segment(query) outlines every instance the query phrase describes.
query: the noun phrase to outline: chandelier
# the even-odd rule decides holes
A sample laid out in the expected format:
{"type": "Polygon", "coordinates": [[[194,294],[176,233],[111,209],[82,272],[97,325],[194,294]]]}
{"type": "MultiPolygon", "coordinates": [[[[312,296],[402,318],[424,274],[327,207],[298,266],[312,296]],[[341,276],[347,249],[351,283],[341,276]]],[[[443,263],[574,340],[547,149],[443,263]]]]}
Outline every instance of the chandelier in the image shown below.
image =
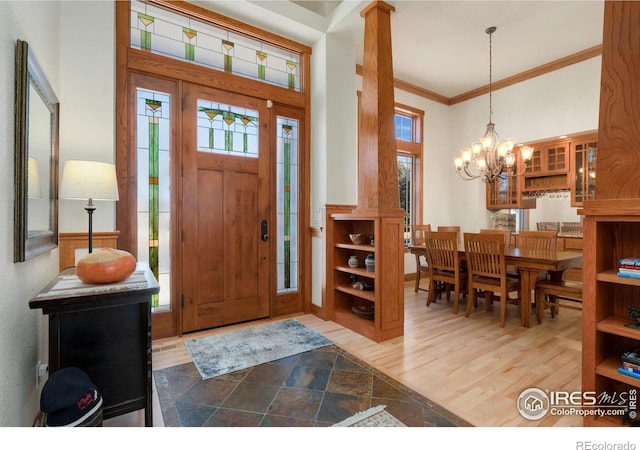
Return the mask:
{"type": "MultiPolygon", "coordinates": [[[[486,126],[486,130],[480,141],[473,143],[471,147],[462,149],[459,157],[454,159],[457,175],[466,180],[471,180],[479,178],[488,183],[493,183],[500,179],[504,179],[508,176],[514,176],[522,174],[524,170],[517,174],[517,160],[513,140],[506,140],[499,143],[499,137],[495,129],[495,125],[492,121],[492,34],[496,31],[496,27],[489,27],[485,31],[489,36],[489,122],[486,126]]],[[[527,146],[520,146],[520,152],[524,162],[531,160],[533,149],[527,146]]]]}

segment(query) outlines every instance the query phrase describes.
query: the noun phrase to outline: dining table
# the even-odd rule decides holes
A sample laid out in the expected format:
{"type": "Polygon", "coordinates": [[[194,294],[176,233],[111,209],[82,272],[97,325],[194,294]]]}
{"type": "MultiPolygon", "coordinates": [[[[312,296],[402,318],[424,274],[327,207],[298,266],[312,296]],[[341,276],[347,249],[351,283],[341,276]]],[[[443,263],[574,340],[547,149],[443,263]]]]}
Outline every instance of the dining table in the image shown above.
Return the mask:
{"type": "MultiPolygon", "coordinates": [[[[581,267],[582,263],[582,252],[536,250],[511,246],[505,246],[505,259],[507,265],[516,267],[520,275],[521,289],[520,293],[522,305],[521,309],[521,322],[523,326],[530,327],[533,300],[532,293],[535,289],[536,282],[541,273],[547,271],[552,280],[562,280],[564,270],[581,267]]],[[[412,254],[426,255],[426,246],[415,245],[409,248],[412,254]]],[[[461,261],[465,259],[464,243],[459,243],[458,250],[461,261]]]]}

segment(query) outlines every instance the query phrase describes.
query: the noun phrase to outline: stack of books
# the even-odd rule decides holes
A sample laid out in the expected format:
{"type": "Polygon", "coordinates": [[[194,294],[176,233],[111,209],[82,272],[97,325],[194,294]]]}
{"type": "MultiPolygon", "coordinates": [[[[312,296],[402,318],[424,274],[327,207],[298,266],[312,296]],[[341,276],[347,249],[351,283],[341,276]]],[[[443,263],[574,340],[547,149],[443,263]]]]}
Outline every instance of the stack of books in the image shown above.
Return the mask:
{"type": "Polygon", "coordinates": [[[619,262],[619,267],[617,275],[621,277],[634,278],[640,278],[640,258],[636,257],[621,258],[619,262]]]}
{"type": "Polygon", "coordinates": [[[622,358],[622,366],[618,370],[619,373],[640,379],[640,355],[638,350],[634,350],[627,352],[623,353],[622,358]]]}

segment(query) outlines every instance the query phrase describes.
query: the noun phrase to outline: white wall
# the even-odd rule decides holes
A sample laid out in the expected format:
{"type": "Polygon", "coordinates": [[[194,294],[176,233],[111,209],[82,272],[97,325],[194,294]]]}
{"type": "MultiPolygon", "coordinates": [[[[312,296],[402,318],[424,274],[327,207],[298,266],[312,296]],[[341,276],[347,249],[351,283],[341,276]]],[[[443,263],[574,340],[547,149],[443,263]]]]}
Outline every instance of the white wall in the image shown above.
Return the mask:
{"type": "Polygon", "coordinates": [[[36,365],[39,360],[46,360],[47,356],[40,351],[46,330],[45,321],[41,310],[29,310],[28,301],[58,273],[58,251],[54,250],[22,263],[13,263],[14,119],[15,44],[17,39],[27,41],[54,91],[60,94],[59,23],[59,4],[55,2],[14,2],[0,1],[0,60],[4,61],[0,66],[0,157],[0,190],[2,194],[0,202],[0,353],[2,360],[0,364],[0,427],[31,426],[39,407],[39,392],[36,388],[36,365]]]}
{"type": "MultiPolygon", "coordinates": [[[[60,71],[61,87],[59,96],[61,121],[60,132],[60,172],[62,177],[64,162],[69,159],[92,160],[111,163],[115,163],[115,5],[113,1],[90,0],[86,1],[61,1],[60,58],[61,62],[60,71]]],[[[84,208],[86,201],[60,199],[59,205],[60,232],[87,232],[88,216],[84,208]]],[[[115,202],[95,201],[96,209],[93,215],[93,232],[113,231],[115,227],[115,202]]]]}
{"type": "MultiPolygon", "coordinates": [[[[500,90],[493,92],[493,120],[500,138],[514,138],[518,143],[556,137],[561,135],[593,130],[598,128],[601,57],[596,57],[500,90]]],[[[461,225],[463,231],[473,232],[490,225],[491,214],[485,208],[485,186],[480,180],[463,181],[454,175],[453,158],[458,155],[459,149],[478,139],[483,134],[488,118],[488,94],[451,107],[451,137],[448,150],[450,163],[441,169],[450,172],[449,188],[451,195],[451,222],[461,225]]],[[[535,221],[530,223],[535,227],[535,221]]]]}
{"type": "MultiPolygon", "coordinates": [[[[357,131],[355,126],[357,118],[356,76],[354,72],[355,56],[350,50],[351,46],[343,45],[337,37],[331,34],[327,34],[316,42],[312,50],[311,141],[311,226],[324,226],[324,204],[357,204],[357,131]]],[[[312,303],[321,307],[324,281],[325,242],[323,238],[317,237],[312,239],[312,303]]]]}

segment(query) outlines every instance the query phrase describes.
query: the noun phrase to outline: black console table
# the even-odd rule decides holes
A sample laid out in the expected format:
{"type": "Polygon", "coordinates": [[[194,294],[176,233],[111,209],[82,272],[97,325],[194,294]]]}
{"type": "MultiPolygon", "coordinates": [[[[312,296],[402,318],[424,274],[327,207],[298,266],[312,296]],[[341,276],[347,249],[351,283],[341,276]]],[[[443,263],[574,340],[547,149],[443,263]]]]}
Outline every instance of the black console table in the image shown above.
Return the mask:
{"type": "Polygon", "coordinates": [[[80,368],[87,373],[103,397],[103,415],[105,419],[145,408],[145,426],[152,426],[152,376],[151,343],[151,296],[159,292],[159,285],[146,264],[138,264],[133,274],[124,282],[102,285],[83,284],[75,275],[75,268],[66,269],[57,276],[39,293],[29,301],[30,309],[43,309],[43,314],[49,315],[49,374],[61,368],[72,366],[80,368]]]}

